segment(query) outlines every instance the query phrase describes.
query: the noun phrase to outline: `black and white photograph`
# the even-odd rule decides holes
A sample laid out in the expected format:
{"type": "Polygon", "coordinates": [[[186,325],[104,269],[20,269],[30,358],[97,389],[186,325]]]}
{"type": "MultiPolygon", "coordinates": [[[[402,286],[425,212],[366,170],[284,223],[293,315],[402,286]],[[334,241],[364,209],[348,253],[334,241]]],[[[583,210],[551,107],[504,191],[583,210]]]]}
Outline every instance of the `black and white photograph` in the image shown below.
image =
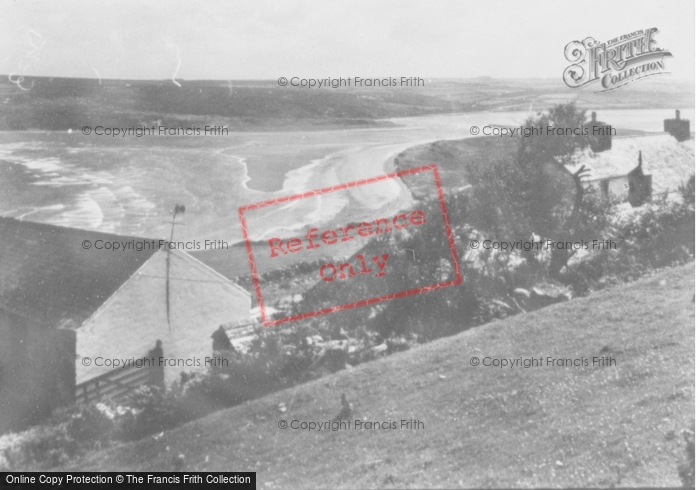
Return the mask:
{"type": "Polygon", "coordinates": [[[9,488],[238,488],[242,489],[567,488],[695,488],[695,3],[691,0],[492,1],[152,0],[0,0],[0,485],[9,488]]]}

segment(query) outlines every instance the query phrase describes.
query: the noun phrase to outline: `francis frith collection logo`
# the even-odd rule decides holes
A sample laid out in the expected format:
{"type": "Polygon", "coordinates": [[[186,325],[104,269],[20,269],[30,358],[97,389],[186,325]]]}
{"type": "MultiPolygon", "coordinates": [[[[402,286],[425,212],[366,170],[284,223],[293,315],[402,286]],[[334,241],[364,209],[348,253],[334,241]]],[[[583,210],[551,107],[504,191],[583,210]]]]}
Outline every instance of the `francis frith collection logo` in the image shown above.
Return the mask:
{"type": "Polygon", "coordinates": [[[659,32],[657,28],[652,28],[621,35],[603,43],[597,41],[590,36],[582,41],[573,41],[566,45],[564,54],[567,60],[573,63],[564,70],[563,80],[570,88],[579,88],[599,80],[602,87],[602,92],[618,89],[634,81],[651,76],[667,73],[664,61],[664,57],[673,55],[668,51],[656,46],[655,34],[659,32]]]}

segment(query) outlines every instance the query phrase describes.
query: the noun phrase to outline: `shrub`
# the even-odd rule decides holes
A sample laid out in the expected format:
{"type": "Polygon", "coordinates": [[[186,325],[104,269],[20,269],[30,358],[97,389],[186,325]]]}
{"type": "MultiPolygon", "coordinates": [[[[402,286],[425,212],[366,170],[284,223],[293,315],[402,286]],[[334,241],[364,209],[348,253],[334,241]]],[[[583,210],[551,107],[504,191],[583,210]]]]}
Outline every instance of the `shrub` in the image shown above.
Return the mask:
{"type": "Polygon", "coordinates": [[[79,404],[75,408],[69,415],[69,419],[66,425],[67,435],[73,440],[82,446],[95,444],[98,445],[111,439],[114,431],[114,424],[112,419],[96,405],[79,404]]]}
{"type": "Polygon", "coordinates": [[[155,386],[143,385],[129,395],[127,404],[131,409],[117,417],[118,431],[118,438],[126,440],[136,439],[171,428],[189,419],[182,409],[182,405],[176,392],[155,386]]]}
{"type": "Polygon", "coordinates": [[[617,250],[610,250],[601,255],[605,262],[605,274],[617,276],[626,281],[640,277],[648,270],[685,263],[694,258],[695,237],[694,222],[694,206],[679,202],[671,202],[662,196],[650,204],[625,216],[618,216],[611,232],[617,245],[617,250]]]}
{"type": "Polygon", "coordinates": [[[17,469],[30,470],[34,468],[52,468],[65,463],[78,453],[79,446],[77,442],[69,436],[65,424],[57,425],[42,425],[23,432],[11,447],[5,449],[4,458],[10,469],[17,469]]]}
{"type": "Polygon", "coordinates": [[[80,404],[57,410],[52,416],[50,421],[17,434],[6,434],[0,446],[4,457],[0,458],[0,465],[9,468],[25,469],[34,467],[41,468],[53,467],[63,464],[80,453],[108,444],[114,436],[115,425],[113,420],[95,404],[80,404]]]}

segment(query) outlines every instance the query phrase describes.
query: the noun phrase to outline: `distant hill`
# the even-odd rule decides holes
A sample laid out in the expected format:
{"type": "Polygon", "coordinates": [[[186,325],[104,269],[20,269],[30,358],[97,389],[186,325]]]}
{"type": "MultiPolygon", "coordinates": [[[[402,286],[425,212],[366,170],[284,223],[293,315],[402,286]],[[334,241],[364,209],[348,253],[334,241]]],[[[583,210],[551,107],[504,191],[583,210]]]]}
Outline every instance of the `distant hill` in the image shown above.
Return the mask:
{"type": "Polygon", "coordinates": [[[391,124],[380,119],[400,117],[493,110],[540,110],[562,101],[576,99],[587,106],[601,108],[665,108],[690,107],[694,105],[694,88],[692,83],[658,80],[638,83],[602,96],[586,89],[572,90],[558,80],[541,79],[507,80],[489,78],[425,80],[424,87],[384,87],[308,89],[288,86],[280,87],[276,81],[217,81],[159,80],[151,81],[26,77],[19,85],[11,82],[7,76],[0,76],[0,130],[78,130],[82,125],[120,127],[161,125],[171,127],[226,125],[232,130],[253,130],[320,129],[373,126],[391,124]]]}
{"type": "Polygon", "coordinates": [[[684,459],[682,430],[691,427],[694,411],[694,263],[627,285],[490,324],[296,387],[212,415],[156,437],[92,453],[65,469],[91,471],[172,471],[172,455],[185,455],[184,471],[256,471],[260,488],[499,487],[545,487],[680,486],[676,466],[684,459]],[[354,407],[351,419],[374,422],[419,420],[425,424],[421,430],[348,430],[312,432],[278,428],[279,420],[327,422],[340,411],[340,394],[344,392],[354,407]],[[573,358],[612,357],[617,362],[615,366],[503,368],[470,365],[473,358],[549,358],[573,358]]]}

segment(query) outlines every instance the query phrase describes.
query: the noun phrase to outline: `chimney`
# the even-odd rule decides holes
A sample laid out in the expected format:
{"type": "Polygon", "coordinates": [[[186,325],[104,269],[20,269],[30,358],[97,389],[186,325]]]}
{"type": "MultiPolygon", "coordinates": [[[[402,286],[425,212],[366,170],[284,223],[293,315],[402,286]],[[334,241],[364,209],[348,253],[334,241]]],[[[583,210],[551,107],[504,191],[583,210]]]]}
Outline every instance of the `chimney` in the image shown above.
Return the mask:
{"type": "Polygon", "coordinates": [[[611,126],[602,121],[597,121],[597,112],[593,111],[591,113],[591,122],[586,123],[587,129],[593,129],[588,134],[590,135],[589,140],[590,147],[593,152],[598,153],[611,149],[612,143],[612,136],[613,130],[611,126]]]}
{"type": "Polygon", "coordinates": [[[642,164],[642,152],[641,150],[639,151],[638,164],[638,165],[641,170],[642,164]]]}
{"type": "Polygon", "coordinates": [[[690,124],[689,120],[683,119],[680,118],[680,110],[676,109],[675,112],[675,119],[664,119],[664,131],[669,133],[675,137],[679,141],[684,141],[690,139],[690,124]]]}

